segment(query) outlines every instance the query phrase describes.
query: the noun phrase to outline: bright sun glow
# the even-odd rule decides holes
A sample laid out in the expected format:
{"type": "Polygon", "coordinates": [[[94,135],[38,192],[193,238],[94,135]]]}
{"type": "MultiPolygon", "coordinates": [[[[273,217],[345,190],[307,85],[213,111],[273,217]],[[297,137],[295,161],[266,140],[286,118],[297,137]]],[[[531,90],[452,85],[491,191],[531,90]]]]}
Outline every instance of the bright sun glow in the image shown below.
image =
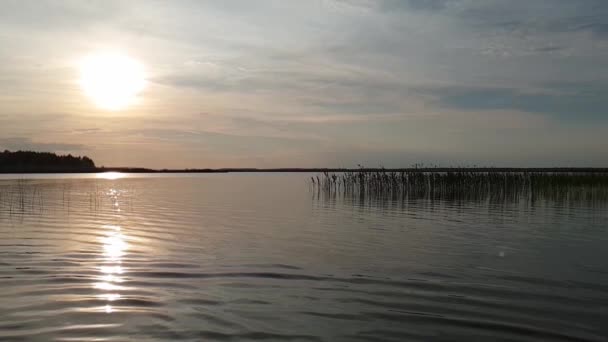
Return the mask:
{"type": "Polygon", "coordinates": [[[90,97],[97,106],[103,109],[110,110],[120,110],[125,108],[133,102],[138,94],[142,91],[146,84],[143,65],[137,61],[127,56],[119,54],[97,54],[84,59],[80,66],[80,72],[81,76],[80,83],[86,95],[90,97]]]}
{"type": "Polygon", "coordinates": [[[113,180],[121,179],[121,178],[125,177],[125,174],[120,172],[101,172],[103,173],[98,173],[96,174],[96,178],[102,179],[113,180]]]}

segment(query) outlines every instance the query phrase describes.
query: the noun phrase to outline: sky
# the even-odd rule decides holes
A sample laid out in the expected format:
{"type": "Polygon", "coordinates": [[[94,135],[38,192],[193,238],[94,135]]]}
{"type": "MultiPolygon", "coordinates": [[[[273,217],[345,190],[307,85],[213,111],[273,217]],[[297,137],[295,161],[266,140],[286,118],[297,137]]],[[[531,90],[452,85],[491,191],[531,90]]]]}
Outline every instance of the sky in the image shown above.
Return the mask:
{"type": "Polygon", "coordinates": [[[449,166],[608,166],[608,0],[259,0],[92,1],[4,0],[0,4],[0,149],[49,151],[89,156],[100,166],[134,166],[158,168],[217,167],[354,167],[359,164],[371,167],[407,167],[415,163],[449,166]],[[86,95],[79,82],[82,59],[111,50],[137,60],[145,68],[146,85],[131,105],[116,111],[97,107],[86,95]]]}

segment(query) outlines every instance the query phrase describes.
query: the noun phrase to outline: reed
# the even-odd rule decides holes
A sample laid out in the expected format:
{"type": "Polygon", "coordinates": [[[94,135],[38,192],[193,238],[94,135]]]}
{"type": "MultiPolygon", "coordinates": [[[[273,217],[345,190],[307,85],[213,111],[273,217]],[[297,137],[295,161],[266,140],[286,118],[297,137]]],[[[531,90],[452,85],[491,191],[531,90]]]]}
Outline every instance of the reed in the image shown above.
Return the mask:
{"type": "Polygon", "coordinates": [[[96,181],[87,186],[87,185],[80,184],[77,192],[69,182],[41,182],[25,179],[15,179],[17,180],[0,181],[0,219],[5,215],[8,217],[40,214],[46,209],[51,209],[56,210],[61,207],[68,216],[76,208],[80,209],[87,204],[91,211],[95,213],[103,209],[105,193],[96,181]]]}
{"type": "Polygon", "coordinates": [[[37,184],[29,184],[26,180],[20,179],[14,182],[0,182],[0,214],[5,213],[11,214],[16,213],[22,213],[37,206],[42,200],[41,190],[37,184]]]}
{"type": "Polygon", "coordinates": [[[496,172],[488,171],[484,172],[463,170],[451,171],[387,171],[381,170],[365,170],[335,173],[325,172],[316,177],[311,177],[311,185],[318,191],[347,195],[385,196],[393,197],[398,196],[411,198],[464,199],[482,199],[497,200],[527,198],[532,200],[536,198],[569,199],[579,198],[608,200],[608,172],[496,172]]]}

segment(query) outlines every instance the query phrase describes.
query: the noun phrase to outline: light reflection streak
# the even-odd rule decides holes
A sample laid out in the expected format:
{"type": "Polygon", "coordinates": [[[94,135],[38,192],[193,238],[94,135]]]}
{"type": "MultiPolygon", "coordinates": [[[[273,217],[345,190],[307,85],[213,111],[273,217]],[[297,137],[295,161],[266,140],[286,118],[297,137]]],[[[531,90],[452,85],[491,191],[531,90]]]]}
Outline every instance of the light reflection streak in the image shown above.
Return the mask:
{"type": "Polygon", "coordinates": [[[125,174],[120,172],[103,172],[101,173],[97,173],[95,177],[99,179],[114,180],[126,177],[125,176],[125,174]]]}
{"type": "MultiPolygon", "coordinates": [[[[108,291],[114,291],[119,290],[124,288],[111,282],[107,282],[101,281],[95,284],[95,288],[98,289],[108,291]]],[[[101,296],[105,297],[106,294],[102,294],[101,296]]]]}
{"type": "Polygon", "coordinates": [[[102,273],[111,275],[114,274],[122,274],[123,272],[123,270],[121,266],[102,266],[101,265],[100,270],[102,273]]]}
{"type": "Polygon", "coordinates": [[[113,233],[112,235],[102,238],[104,252],[104,256],[105,256],[111,261],[115,261],[119,263],[121,262],[120,258],[124,255],[124,252],[127,247],[127,245],[122,234],[117,233],[113,233]]]}
{"type": "MultiPolygon", "coordinates": [[[[103,312],[110,313],[116,311],[111,302],[121,299],[121,294],[117,292],[125,288],[117,284],[123,283],[123,278],[124,270],[122,266],[122,258],[125,254],[129,246],[120,226],[107,224],[101,226],[106,235],[100,238],[102,247],[103,261],[104,265],[98,267],[101,274],[98,282],[93,285],[95,289],[102,291],[97,297],[108,302],[103,308],[103,312]]],[[[118,198],[119,192],[114,189],[110,189],[107,194],[112,200],[112,206],[115,212],[120,212],[118,198]]]]}

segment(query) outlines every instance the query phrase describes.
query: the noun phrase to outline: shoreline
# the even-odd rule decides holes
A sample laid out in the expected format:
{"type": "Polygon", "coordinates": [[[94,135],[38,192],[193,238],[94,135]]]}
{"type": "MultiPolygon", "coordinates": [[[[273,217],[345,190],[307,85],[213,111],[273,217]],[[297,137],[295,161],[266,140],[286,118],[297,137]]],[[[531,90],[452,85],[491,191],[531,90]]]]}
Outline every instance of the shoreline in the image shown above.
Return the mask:
{"type": "Polygon", "coordinates": [[[608,173],[608,168],[580,167],[525,168],[517,167],[498,167],[454,168],[447,167],[425,168],[230,168],[208,169],[155,169],[139,168],[117,167],[109,167],[84,170],[1,170],[0,174],[53,174],[98,173],[112,172],[129,173],[304,173],[345,172],[349,173],[362,172],[405,172],[409,173],[422,172],[464,172],[505,173],[513,172],[514,173],[528,172],[535,173],[608,173]]]}

